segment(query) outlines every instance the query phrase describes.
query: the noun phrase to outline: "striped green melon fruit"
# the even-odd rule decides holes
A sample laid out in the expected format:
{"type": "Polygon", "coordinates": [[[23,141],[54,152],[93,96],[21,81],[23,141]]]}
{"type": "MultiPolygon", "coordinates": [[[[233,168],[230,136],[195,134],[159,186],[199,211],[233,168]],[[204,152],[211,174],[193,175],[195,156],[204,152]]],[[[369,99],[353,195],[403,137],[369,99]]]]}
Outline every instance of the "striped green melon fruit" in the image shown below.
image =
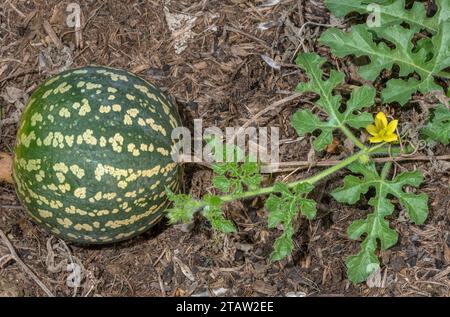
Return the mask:
{"type": "Polygon", "coordinates": [[[174,144],[171,138],[172,129],[180,125],[179,114],[168,98],[150,83],[126,71],[102,67],[87,67],[79,69],[66,71],[47,80],[32,95],[23,114],[18,132],[13,169],[13,174],[19,198],[35,221],[63,239],[79,243],[100,244],[123,240],[146,231],[160,219],[168,203],[165,187],[177,191],[180,184],[180,167],[172,161],[171,150],[174,144]]]}

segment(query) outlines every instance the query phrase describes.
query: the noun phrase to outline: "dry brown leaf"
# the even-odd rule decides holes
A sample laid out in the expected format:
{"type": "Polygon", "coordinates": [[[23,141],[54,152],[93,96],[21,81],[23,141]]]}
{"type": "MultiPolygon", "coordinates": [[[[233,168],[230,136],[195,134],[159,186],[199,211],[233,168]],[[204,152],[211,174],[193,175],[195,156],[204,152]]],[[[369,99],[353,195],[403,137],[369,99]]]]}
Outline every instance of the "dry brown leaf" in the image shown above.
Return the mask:
{"type": "Polygon", "coordinates": [[[337,149],[340,142],[339,141],[336,137],[333,137],[333,139],[332,143],[327,146],[326,151],[328,153],[335,153],[337,149]]]}
{"type": "Polygon", "coordinates": [[[175,263],[179,266],[182,272],[189,280],[193,282],[196,280],[195,277],[189,267],[181,261],[178,257],[174,256],[173,259],[175,263]]]}
{"type": "Polygon", "coordinates": [[[444,243],[444,259],[446,264],[449,265],[450,265],[450,248],[447,246],[448,245],[444,243]]]}
{"type": "Polygon", "coordinates": [[[13,183],[12,172],[12,165],[13,161],[12,160],[12,156],[6,153],[0,153],[0,183],[2,182],[13,183]]]}
{"type": "Polygon", "coordinates": [[[0,96],[7,102],[13,104],[17,101],[19,101],[25,95],[24,91],[18,88],[11,86],[9,86],[5,88],[5,93],[0,96]]]}

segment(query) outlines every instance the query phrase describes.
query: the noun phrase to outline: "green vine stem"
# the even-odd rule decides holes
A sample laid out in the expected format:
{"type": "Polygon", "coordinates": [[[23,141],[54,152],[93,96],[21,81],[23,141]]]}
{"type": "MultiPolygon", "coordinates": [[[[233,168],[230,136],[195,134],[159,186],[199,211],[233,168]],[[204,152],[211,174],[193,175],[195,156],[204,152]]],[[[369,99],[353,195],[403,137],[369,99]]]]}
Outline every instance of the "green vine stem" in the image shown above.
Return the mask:
{"type": "Polygon", "coordinates": [[[392,166],[392,161],[390,162],[388,162],[384,165],[380,175],[383,180],[386,179],[387,175],[388,175],[390,170],[392,166]]]}
{"type": "MultiPolygon", "coordinates": [[[[293,182],[287,184],[288,188],[292,188],[302,183],[308,183],[313,184],[332,174],[354,162],[359,159],[365,156],[368,156],[375,152],[385,145],[387,143],[381,143],[381,144],[374,146],[370,148],[366,148],[343,160],[339,163],[326,169],[319,173],[311,177],[293,182]]],[[[261,195],[264,195],[276,192],[274,186],[271,186],[251,191],[247,191],[240,194],[220,196],[221,202],[227,202],[249,198],[261,195]]]]}
{"type": "Polygon", "coordinates": [[[339,127],[342,132],[359,148],[362,150],[367,150],[367,147],[351,132],[345,125],[341,124],[339,127]]]}

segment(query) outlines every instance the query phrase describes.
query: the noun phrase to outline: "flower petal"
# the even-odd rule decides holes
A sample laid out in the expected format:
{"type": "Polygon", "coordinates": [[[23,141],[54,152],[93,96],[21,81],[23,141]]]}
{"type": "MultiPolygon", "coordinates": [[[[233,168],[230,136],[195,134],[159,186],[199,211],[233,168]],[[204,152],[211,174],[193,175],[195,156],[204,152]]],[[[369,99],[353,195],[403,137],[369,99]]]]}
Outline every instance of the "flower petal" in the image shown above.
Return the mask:
{"type": "Polygon", "coordinates": [[[397,135],[392,133],[393,134],[386,134],[383,138],[382,137],[383,141],[388,142],[393,142],[398,140],[398,136],[397,135]]]}
{"type": "Polygon", "coordinates": [[[383,142],[383,138],[378,136],[372,136],[374,137],[370,137],[369,140],[372,143],[378,143],[383,142]]]}
{"type": "Polygon", "coordinates": [[[388,124],[386,116],[383,112],[378,112],[375,118],[375,124],[379,130],[380,129],[385,128],[387,125],[388,124]]]}
{"type": "Polygon", "coordinates": [[[367,126],[366,129],[372,136],[377,136],[378,134],[378,130],[375,125],[371,124],[367,126]]]}
{"type": "Polygon", "coordinates": [[[398,120],[392,120],[387,126],[386,130],[387,132],[385,133],[389,134],[394,133],[396,129],[398,124],[398,120]]]}

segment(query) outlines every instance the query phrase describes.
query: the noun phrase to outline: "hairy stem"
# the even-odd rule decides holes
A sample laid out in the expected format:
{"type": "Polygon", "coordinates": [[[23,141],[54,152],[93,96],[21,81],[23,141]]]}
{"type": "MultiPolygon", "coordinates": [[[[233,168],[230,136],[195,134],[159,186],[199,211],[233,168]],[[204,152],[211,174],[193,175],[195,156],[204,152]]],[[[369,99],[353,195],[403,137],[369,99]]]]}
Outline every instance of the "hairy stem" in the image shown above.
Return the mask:
{"type": "Polygon", "coordinates": [[[386,178],[388,175],[392,166],[392,161],[388,162],[384,165],[380,175],[383,180],[386,179],[386,178]]]}
{"type": "MultiPolygon", "coordinates": [[[[386,144],[384,143],[375,146],[370,148],[366,148],[363,144],[364,149],[356,153],[337,164],[328,168],[317,174],[311,177],[293,182],[287,184],[288,187],[292,188],[302,183],[309,183],[313,184],[332,174],[354,162],[363,156],[371,154],[386,144]]],[[[275,192],[274,186],[272,186],[250,191],[239,194],[221,196],[221,201],[226,202],[248,198],[271,193],[275,192]]]]}
{"type": "Polygon", "coordinates": [[[356,137],[355,136],[345,125],[341,125],[340,128],[343,133],[359,148],[362,150],[367,150],[367,147],[356,137]]]}

